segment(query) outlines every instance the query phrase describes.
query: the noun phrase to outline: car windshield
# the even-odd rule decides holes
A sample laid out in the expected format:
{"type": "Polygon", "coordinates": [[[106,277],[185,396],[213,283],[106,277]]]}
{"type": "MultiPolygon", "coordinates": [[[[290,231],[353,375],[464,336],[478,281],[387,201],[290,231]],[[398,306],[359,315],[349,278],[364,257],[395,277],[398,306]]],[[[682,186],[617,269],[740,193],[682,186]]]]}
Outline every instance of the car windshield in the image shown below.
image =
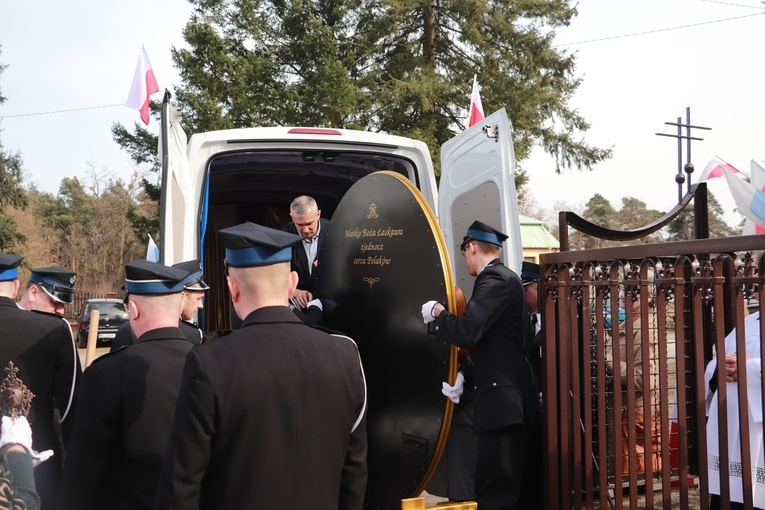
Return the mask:
{"type": "Polygon", "coordinates": [[[113,317],[125,317],[127,314],[123,303],[119,302],[97,302],[95,303],[91,303],[90,307],[90,311],[97,310],[99,311],[102,317],[106,316],[113,317]]]}

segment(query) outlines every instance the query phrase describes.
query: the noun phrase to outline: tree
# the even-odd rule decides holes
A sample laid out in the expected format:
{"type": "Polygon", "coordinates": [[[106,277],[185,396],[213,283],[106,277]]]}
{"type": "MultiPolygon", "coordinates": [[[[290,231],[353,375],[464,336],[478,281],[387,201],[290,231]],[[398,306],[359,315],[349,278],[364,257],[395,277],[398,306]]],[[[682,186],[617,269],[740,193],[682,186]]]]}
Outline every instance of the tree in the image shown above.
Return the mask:
{"type": "MultiPolygon", "coordinates": [[[[440,145],[464,128],[470,86],[474,73],[481,79],[483,104],[488,112],[505,106],[514,127],[513,137],[517,162],[523,162],[537,143],[556,158],[556,169],[587,169],[610,156],[611,150],[590,147],[579,137],[590,125],[567,104],[581,82],[575,75],[575,55],[553,47],[554,29],[566,26],[577,12],[565,2],[446,0],[431,2],[407,0],[316,0],[312,1],[256,0],[191,0],[195,9],[183,32],[188,48],[173,48],[173,57],[183,83],[174,90],[175,103],[182,111],[188,133],[242,127],[281,125],[303,125],[374,130],[407,136],[426,142],[438,167],[440,145]]],[[[115,139],[130,151],[140,144],[147,150],[142,127],[131,133],[121,126],[114,126],[115,139]]],[[[520,166],[515,185],[520,191],[526,179],[520,166]]]]}
{"type": "MultiPolygon", "coordinates": [[[[734,228],[727,224],[723,219],[724,209],[712,193],[708,191],[708,196],[707,198],[708,210],[709,234],[710,238],[717,238],[741,235],[741,229],[734,228]]],[[[695,238],[694,223],[694,213],[693,208],[686,208],[672,221],[668,227],[670,241],[690,240],[695,238]]]]}
{"type": "Polygon", "coordinates": [[[140,201],[134,196],[137,188],[137,182],[126,184],[91,166],[91,174],[82,181],[78,178],[62,179],[58,196],[34,190],[31,194],[36,224],[35,238],[42,236],[45,245],[49,247],[48,259],[44,263],[71,268],[78,273],[78,289],[101,293],[117,290],[124,282],[124,265],[132,259],[142,257],[145,252],[145,242],[137,238],[127,217],[128,210],[141,210],[140,201]]]}
{"type": "MultiPolygon", "coordinates": [[[[7,208],[26,208],[28,200],[22,184],[23,179],[22,170],[22,161],[19,153],[8,153],[0,141],[0,252],[10,252],[25,242],[25,236],[18,230],[17,225],[12,216],[8,214],[7,208]]],[[[7,100],[0,92],[0,106],[7,100]]],[[[7,66],[0,64],[0,76],[7,66]]]]}
{"type": "Polygon", "coordinates": [[[196,9],[183,33],[189,49],[173,49],[173,57],[184,83],[174,91],[190,128],[195,131],[259,125],[310,125],[367,129],[405,135],[425,141],[437,157],[439,146],[464,128],[469,88],[474,73],[480,77],[484,105],[489,111],[505,106],[513,123],[516,158],[523,161],[537,142],[556,158],[558,168],[587,168],[610,156],[610,150],[594,149],[575,137],[590,125],[566,104],[581,82],[574,76],[575,56],[553,47],[554,29],[567,25],[577,11],[562,0],[552,2],[443,0],[435,3],[418,0],[339,0],[295,1],[191,0],[196,9]]]}

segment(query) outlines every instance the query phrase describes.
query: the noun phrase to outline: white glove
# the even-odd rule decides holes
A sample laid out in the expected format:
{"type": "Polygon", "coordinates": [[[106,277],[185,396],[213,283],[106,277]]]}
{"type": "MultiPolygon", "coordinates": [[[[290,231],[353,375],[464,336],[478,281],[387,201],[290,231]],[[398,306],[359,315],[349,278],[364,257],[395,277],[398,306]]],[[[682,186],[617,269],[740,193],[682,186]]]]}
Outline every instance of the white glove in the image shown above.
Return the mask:
{"type": "Polygon", "coordinates": [[[316,306],[318,308],[323,311],[323,307],[322,303],[320,299],[315,299],[313,300],[308,302],[306,306],[306,308],[308,308],[312,306],[316,306]]]}
{"type": "Polygon", "coordinates": [[[460,400],[460,396],[463,394],[464,386],[464,376],[462,372],[458,372],[454,386],[448,384],[447,382],[442,382],[442,393],[450,399],[453,403],[458,404],[460,400]]]}
{"type": "Polygon", "coordinates": [[[433,310],[435,306],[438,302],[436,301],[427,301],[422,307],[422,315],[425,325],[435,320],[435,318],[433,314],[433,310]]]}
{"type": "Polygon", "coordinates": [[[51,457],[53,453],[52,449],[41,452],[35,452],[32,448],[32,431],[27,419],[23,416],[13,419],[7,416],[3,416],[0,434],[0,448],[7,445],[18,444],[24,447],[33,459],[33,465],[36,466],[51,457]]]}

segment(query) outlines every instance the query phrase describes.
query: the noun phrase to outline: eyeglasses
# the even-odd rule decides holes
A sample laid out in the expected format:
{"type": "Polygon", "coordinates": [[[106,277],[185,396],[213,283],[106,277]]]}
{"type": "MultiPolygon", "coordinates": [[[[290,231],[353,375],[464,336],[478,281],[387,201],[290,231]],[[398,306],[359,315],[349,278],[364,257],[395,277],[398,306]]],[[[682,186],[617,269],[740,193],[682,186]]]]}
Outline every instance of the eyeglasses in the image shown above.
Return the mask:
{"type": "Polygon", "coordinates": [[[466,248],[472,244],[472,240],[470,240],[461,245],[460,250],[463,257],[467,256],[466,255],[466,248]]]}
{"type": "Polygon", "coordinates": [[[228,263],[226,259],[223,260],[224,268],[224,273],[227,278],[229,275],[229,267],[228,263]]]}

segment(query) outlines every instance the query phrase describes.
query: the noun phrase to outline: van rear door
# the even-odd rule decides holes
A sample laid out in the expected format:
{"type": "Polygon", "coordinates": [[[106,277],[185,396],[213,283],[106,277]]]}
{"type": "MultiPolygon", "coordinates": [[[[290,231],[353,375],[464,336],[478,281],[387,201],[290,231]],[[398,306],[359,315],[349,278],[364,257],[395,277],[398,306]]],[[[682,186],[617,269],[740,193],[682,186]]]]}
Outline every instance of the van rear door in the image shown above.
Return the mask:
{"type": "Polygon", "coordinates": [[[459,246],[467,229],[473,221],[480,220],[506,233],[509,237],[502,252],[502,258],[505,265],[520,275],[523,256],[517,205],[517,195],[514,183],[515,160],[510,122],[504,107],[444,144],[441,151],[442,173],[439,188],[439,222],[446,241],[455,276],[455,282],[468,297],[472,294],[473,278],[469,276],[463,259],[459,252],[459,246]]]}
{"type": "Polygon", "coordinates": [[[197,258],[195,234],[198,227],[197,210],[197,203],[191,195],[196,188],[190,169],[187,154],[187,137],[180,124],[181,116],[170,102],[170,94],[167,90],[163,99],[161,121],[161,130],[159,138],[159,152],[162,168],[162,175],[160,205],[160,262],[169,265],[179,261],[197,258]],[[192,253],[184,253],[184,246],[186,251],[192,253]]]}

